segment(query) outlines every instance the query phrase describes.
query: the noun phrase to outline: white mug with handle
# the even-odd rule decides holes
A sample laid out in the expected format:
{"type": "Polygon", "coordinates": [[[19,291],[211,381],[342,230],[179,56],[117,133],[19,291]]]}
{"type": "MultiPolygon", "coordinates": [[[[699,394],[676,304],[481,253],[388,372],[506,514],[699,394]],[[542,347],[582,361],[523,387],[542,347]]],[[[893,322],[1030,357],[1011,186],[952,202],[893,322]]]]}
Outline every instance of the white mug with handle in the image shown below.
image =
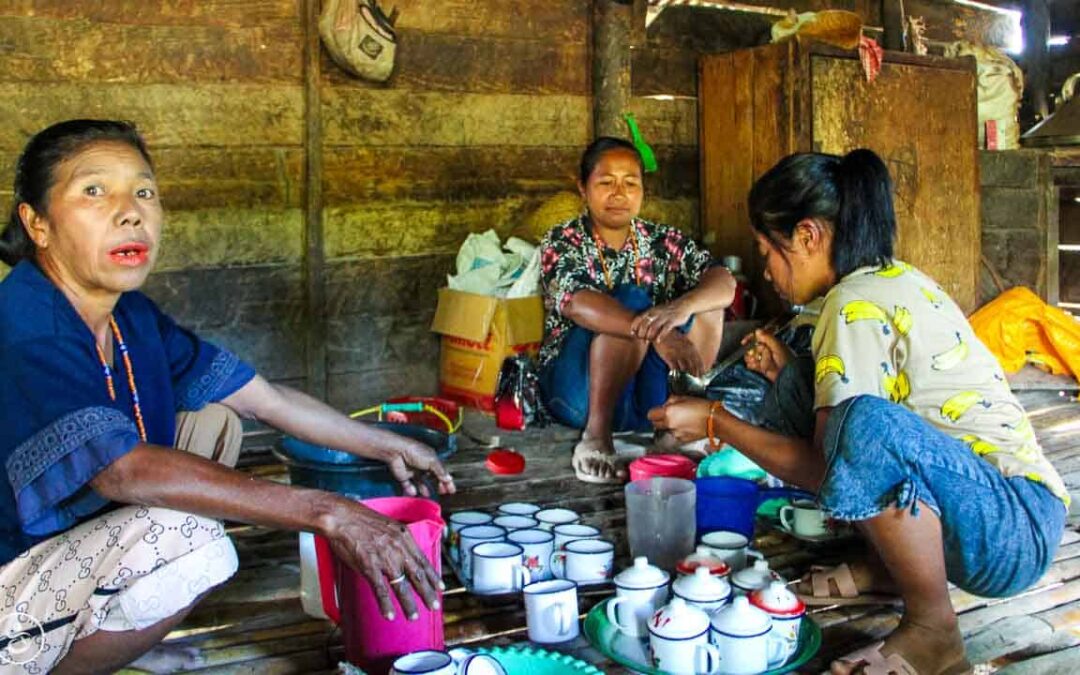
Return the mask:
{"type": "Polygon", "coordinates": [[[479,594],[491,594],[517,592],[531,581],[529,570],[524,566],[522,546],[507,542],[486,542],[478,544],[472,548],[472,592],[479,594]]]}
{"type": "Polygon", "coordinates": [[[523,590],[529,641],[541,644],[547,644],[564,642],[575,639],[579,634],[579,615],[577,591],[577,583],[563,579],[555,579],[528,584],[523,590]]]}

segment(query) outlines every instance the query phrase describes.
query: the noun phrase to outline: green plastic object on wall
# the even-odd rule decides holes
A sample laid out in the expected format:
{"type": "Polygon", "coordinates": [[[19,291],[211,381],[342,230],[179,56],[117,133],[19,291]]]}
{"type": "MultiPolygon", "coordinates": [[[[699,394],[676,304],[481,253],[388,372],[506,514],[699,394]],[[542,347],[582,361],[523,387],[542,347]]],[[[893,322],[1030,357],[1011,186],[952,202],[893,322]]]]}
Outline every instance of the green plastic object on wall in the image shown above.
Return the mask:
{"type": "Polygon", "coordinates": [[[645,173],[651,173],[657,171],[658,165],[653,150],[645,141],[636,122],[634,115],[631,113],[624,113],[623,117],[628,126],[633,144],[641,156],[645,173]]]}

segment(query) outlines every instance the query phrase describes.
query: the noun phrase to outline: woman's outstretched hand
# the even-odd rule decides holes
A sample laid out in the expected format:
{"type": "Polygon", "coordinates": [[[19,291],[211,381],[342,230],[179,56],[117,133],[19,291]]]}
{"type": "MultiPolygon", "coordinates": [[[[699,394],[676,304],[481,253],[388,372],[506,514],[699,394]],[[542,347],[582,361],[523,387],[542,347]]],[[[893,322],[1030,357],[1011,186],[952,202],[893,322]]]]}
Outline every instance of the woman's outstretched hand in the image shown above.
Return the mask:
{"type": "Polygon", "coordinates": [[[677,440],[683,443],[691,442],[705,437],[707,433],[707,422],[711,401],[703,398],[683,396],[672,396],[664,404],[649,411],[648,417],[656,429],[671,431],[677,440]]]}
{"type": "Polygon", "coordinates": [[[432,449],[422,443],[406,438],[386,462],[394,478],[400,483],[405,494],[409,496],[421,495],[427,497],[431,496],[425,481],[416,479],[428,473],[436,479],[438,494],[453,494],[456,490],[452,476],[441,463],[432,449]]]}
{"type": "Polygon", "coordinates": [[[794,357],[788,346],[772,334],[764,330],[759,329],[745,336],[742,341],[743,345],[753,342],[753,346],[744,354],[744,361],[748,369],[761,374],[771,382],[775,382],[778,375],[785,365],[794,357]]]}
{"type": "Polygon", "coordinates": [[[418,614],[413,592],[414,588],[428,608],[436,610],[440,609],[439,594],[441,582],[433,567],[419,549],[406,526],[351,500],[342,500],[329,518],[324,531],[336,556],[351,568],[364,575],[371,585],[384,617],[392,621],[396,615],[390,593],[395,595],[407,619],[414,620],[418,614]]]}

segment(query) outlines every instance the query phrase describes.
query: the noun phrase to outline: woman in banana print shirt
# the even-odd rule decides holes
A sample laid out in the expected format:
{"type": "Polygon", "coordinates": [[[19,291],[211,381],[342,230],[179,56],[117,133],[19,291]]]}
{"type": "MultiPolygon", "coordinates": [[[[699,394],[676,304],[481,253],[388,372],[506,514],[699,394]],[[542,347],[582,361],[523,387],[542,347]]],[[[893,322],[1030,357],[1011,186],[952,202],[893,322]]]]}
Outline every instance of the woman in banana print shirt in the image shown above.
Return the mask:
{"type": "MultiPolygon", "coordinates": [[[[681,441],[705,436],[710,415],[715,438],[730,443],[779,478],[817,493],[820,506],[838,520],[854,522],[871,545],[871,557],[807,576],[799,587],[805,601],[821,605],[903,599],[905,610],[899,627],[883,641],[832,663],[832,673],[854,673],[869,664],[884,663],[898,671],[901,661],[918,674],[961,673],[970,670],[946,582],[983,597],[1016,595],[1039,579],[1049,565],[1062,535],[1069,497],[1061,478],[1044,457],[1024,411],[1009,388],[999,364],[973,332],[960,309],[932,279],[892,255],[896,226],[889,173],[880,158],[870,150],[857,150],[843,157],[816,153],[791,155],[757,180],[749,196],[749,214],[768,279],[783,298],[797,305],[824,298],[813,340],[813,367],[799,367],[782,343],[760,332],[757,346],[747,354],[747,364],[773,381],[777,391],[803,391],[802,400],[813,401],[812,411],[786,410],[789,419],[812,414],[810,439],[777,433],[743,423],[719,406],[699,399],[674,398],[650,413],[656,427],[672,429],[681,441]]],[[[781,421],[779,429],[801,428],[781,421]]]]}

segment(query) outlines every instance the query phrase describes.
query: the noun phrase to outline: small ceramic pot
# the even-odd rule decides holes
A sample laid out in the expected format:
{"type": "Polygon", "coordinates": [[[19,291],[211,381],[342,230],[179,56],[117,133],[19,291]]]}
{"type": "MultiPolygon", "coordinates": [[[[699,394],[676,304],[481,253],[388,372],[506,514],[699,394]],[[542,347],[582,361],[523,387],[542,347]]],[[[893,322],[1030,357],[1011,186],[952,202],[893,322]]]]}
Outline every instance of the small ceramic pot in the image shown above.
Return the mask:
{"type": "Polygon", "coordinates": [[[696,569],[703,566],[714,576],[726,577],[730,575],[731,569],[725,560],[714,555],[710,547],[703,545],[699,545],[694,553],[685,558],[677,564],[676,571],[681,575],[693,575],[696,569]]]}
{"type": "Polygon", "coordinates": [[[747,675],[769,670],[769,664],[778,662],[786,648],[783,642],[771,636],[771,619],[764,611],[751,605],[746,597],[735,597],[731,604],[713,613],[710,624],[710,640],[718,651],[717,658],[724,675],[747,675]]]}
{"type": "Polygon", "coordinates": [[[756,560],[753,566],[735,573],[731,576],[731,584],[735,595],[748,595],[754,591],[765,587],[774,581],[784,581],[781,577],[770,569],[767,560],[756,560]]]}
{"type": "Polygon", "coordinates": [[[675,675],[697,675],[713,673],[720,663],[717,647],[709,643],[709,616],[699,609],[688,605],[681,598],[675,597],[670,603],[656,612],[648,622],[649,640],[655,668],[675,675]]]}
{"type": "MultiPolygon", "coordinates": [[[[780,662],[786,661],[797,651],[799,631],[806,614],[806,605],[780,581],[773,581],[769,585],[750,594],[749,600],[752,605],[766,612],[772,620],[772,636],[783,642],[786,646],[780,662]]],[[[770,666],[779,665],[770,661],[770,666]]]]}
{"type": "Polygon", "coordinates": [[[649,564],[646,557],[640,556],[634,559],[634,564],[615,576],[616,595],[607,603],[607,613],[609,621],[621,631],[629,635],[639,637],[648,635],[647,623],[650,617],[668,601],[668,587],[669,575],[662,570],[649,564]]]}
{"type": "Polygon", "coordinates": [[[730,600],[732,593],[730,585],[723,577],[710,574],[709,567],[701,566],[695,569],[693,575],[683,575],[673,583],[673,594],[677,597],[682,598],[688,604],[710,613],[724,606],[730,600]]]}

